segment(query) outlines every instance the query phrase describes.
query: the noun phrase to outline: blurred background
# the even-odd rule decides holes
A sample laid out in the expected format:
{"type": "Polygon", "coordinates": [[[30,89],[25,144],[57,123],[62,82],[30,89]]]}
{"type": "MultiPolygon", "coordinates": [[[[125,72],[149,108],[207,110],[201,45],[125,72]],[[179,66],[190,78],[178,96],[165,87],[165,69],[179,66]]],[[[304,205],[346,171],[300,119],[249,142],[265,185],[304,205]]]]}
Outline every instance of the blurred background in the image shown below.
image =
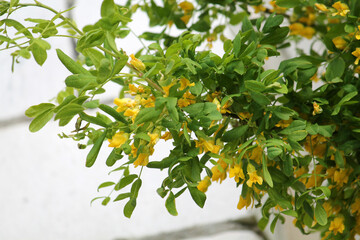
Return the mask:
{"type": "MultiPolygon", "coordinates": [[[[66,68],[62,66],[56,56],[55,49],[60,48],[69,55],[75,54],[70,39],[59,38],[50,41],[52,48],[48,53],[48,59],[42,67],[38,66],[33,59],[23,60],[15,66],[15,71],[11,73],[11,51],[1,51],[0,113],[0,239],[15,240],[20,239],[83,240],[158,239],[181,239],[204,240],[227,239],[231,240],[244,239],[250,240],[271,239],[319,239],[318,236],[303,237],[298,230],[293,227],[291,218],[287,219],[285,226],[278,225],[274,234],[259,232],[256,227],[256,220],[260,215],[259,210],[236,210],[241,190],[235,187],[235,182],[226,180],[220,185],[214,182],[207,192],[208,198],[204,208],[200,209],[193,201],[188,193],[183,194],[176,202],[179,216],[173,218],[164,207],[165,200],[159,197],[156,191],[166,174],[154,170],[143,169],[143,185],[140,191],[137,206],[131,219],[123,217],[123,202],[110,203],[107,207],[101,206],[101,201],[94,201],[91,207],[90,202],[93,198],[110,194],[108,189],[95,190],[101,183],[107,181],[116,181],[120,176],[115,172],[107,175],[112,169],[104,164],[110,149],[103,148],[97,161],[92,168],[85,168],[85,160],[89,149],[79,150],[76,143],[69,139],[60,139],[57,134],[71,132],[73,125],[61,129],[52,121],[37,133],[29,133],[28,126],[30,122],[23,114],[29,106],[52,100],[61,89],[65,88],[64,79],[70,74],[66,68]]],[[[58,0],[46,2],[56,10],[64,10],[73,5],[77,7],[70,13],[81,29],[85,24],[92,24],[99,19],[101,0],[58,0]]],[[[40,18],[53,17],[47,12],[34,8],[24,9],[12,17],[21,19],[25,17],[40,18]]],[[[134,35],[118,43],[129,55],[139,49],[140,43],[134,35]]],[[[160,160],[167,155],[172,143],[161,140],[151,159],[160,160]]],[[[140,14],[129,26],[137,34],[147,29],[146,18],[140,14]]],[[[109,85],[102,102],[111,102],[118,95],[119,87],[115,85],[109,85]]],[[[276,68],[281,59],[273,59],[268,66],[276,68]]]]}

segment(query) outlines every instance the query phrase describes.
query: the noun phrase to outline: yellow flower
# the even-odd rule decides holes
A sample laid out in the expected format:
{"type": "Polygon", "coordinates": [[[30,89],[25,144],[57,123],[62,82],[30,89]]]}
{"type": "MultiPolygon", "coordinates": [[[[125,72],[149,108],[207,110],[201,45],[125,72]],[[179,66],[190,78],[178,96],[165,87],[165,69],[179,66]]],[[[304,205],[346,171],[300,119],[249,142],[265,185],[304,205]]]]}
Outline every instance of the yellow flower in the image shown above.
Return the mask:
{"type": "Polygon", "coordinates": [[[118,105],[117,112],[122,112],[128,109],[128,108],[132,108],[136,106],[136,101],[132,99],[128,98],[124,98],[118,99],[120,98],[115,98],[114,100],[114,104],[118,105]]]}
{"type": "Polygon", "coordinates": [[[221,114],[230,113],[230,111],[226,109],[232,105],[232,103],[229,99],[222,107],[218,99],[217,98],[213,98],[215,99],[212,101],[215,105],[216,103],[217,109],[221,114]]]}
{"type": "Polygon", "coordinates": [[[122,146],[129,138],[129,134],[122,131],[121,131],[117,133],[111,138],[113,139],[108,139],[109,143],[108,147],[113,147],[118,148],[122,146]]]}
{"type": "Polygon", "coordinates": [[[301,34],[304,29],[304,28],[303,24],[299,23],[294,23],[289,26],[290,31],[290,35],[301,35],[301,34]]]}
{"type": "Polygon", "coordinates": [[[275,9],[271,10],[271,12],[275,12],[281,14],[286,12],[287,8],[281,7],[279,7],[276,3],[276,1],[270,1],[270,3],[273,7],[275,9]]]}
{"type": "Polygon", "coordinates": [[[315,33],[315,29],[311,27],[305,27],[301,33],[301,37],[302,36],[308,39],[311,39],[315,33]]]}
{"type": "Polygon", "coordinates": [[[353,214],[357,212],[360,213],[360,197],[357,197],[354,202],[354,204],[353,202],[351,206],[352,212],[353,214]]]}
{"type": "Polygon", "coordinates": [[[255,183],[259,183],[257,184],[262,185],[263,181],[262,177],[258,176],[256,172],[257,171],[252,171],[254,172],[248,172],[249,178],[247,182],[246,183],[249,187],[253,187],[251,186],[255,183]]]}
{"type": "Polygon", "coordinates": [[[130,63],[133,67],[139,71],[142,71],[146,69],[144,68],[146,68],[144,63],[140,60],[135,57],[134,54],[131,54],[130,56],[131,58],[130,63]]]}
{"type": "Polygon", "coordinates": [[[135,167],[140,166],[146,166],[148,164],[149,160],[149,154],[147,153],[140,153],[137,158],[135,162],[134,160],[134,163],[133,163],[135,167]]]}
{"type": "Polygon", "coordinates": [[[314,115],[318,114],[321,114],[323,110],[322,109],[314,100],[313,105],[313,107],[314,109],[312,113],[312,115],[316,116],[314,115]]]}
{"type": "Polygon", "coordinates": [[[187,14],[191,13],[194,9],[194,7],[192,3],[187,1],[184,1],[180,3],[179,6],[184,12],[186,14],[187,14]]]}
{"type": "Polygon", "coordinates": [[[161,137],[161,139],[164,139],[166,141],[172,138],[172,136],[170,132],[165,132],[161,137]]]}
{"type": "Polygon", "coordinates": [[[266,9],[263,5],[259,4],[261,5],[253,6],[253,7],[255,11],[255,13],[264,12],[266,11],[266,9]]]}
{"type": "Polygon", "coordinates": [[[190,82],[189,80],[185,78],[181,78],[180,81],[181,87],[180,85],[180,90],[183,90],[187,87],[195,86],[195,83],[190,83],[190,82]]]}
{"type": "Polygon", "coordinates": [[[251,196],[249,192],[248,192],[245,198],[245,200],[240,194],[240,198],[238,203],[237,208],[240,210],[245,207],[246,207],[246,209],[251,205],[252,201],[252,194],[251,196]]]}
{"type": "Polygon", "coordinates": [[[325,5],[323,4],[315,3],[315,6],[318,10],[326,12],[329,11],[325,5]]]}
{"type": "Polygon", "coordinates": [[[354,72],[360,74],[360,66],[357,66],[354,70],[354,72]]]}
{"type": "Polygon", "coordinates": [[[245,179],[245,177],[243,171],[243,170],[240,165],[237,164],[235,165],[234,166],[230,168],[229,172],[229,176],[230,178],[235,177],[235,181],[238,182],[239,182],[240,179],[238,178],[245,179]]]}
{"type": "Polygon", "coordinates": [[[338,15],[343,16],[343,17],[347,15],[350,11],[347,5],[348,4],[342,3],[339,1],[337,2],[336,2],[331,6],[333,7],[338,11],[332,14],[334,16],[338,15]]]}
{"type": "Polygon", "coordinates": [[[253,149],[252,150],[249,158],[252,160],[253,160],[258,163],[261,163],[263,151],[263,150],[259,145],[253,149]]]}
{"type": "Polygon", "coordinates": [[[308,179],[307,183],[306,184],[306,188],[311,188],[315,186],[315,174],[316,176],[316,180],[317,186],[321,185],[323,179],[319,176],[322,172],[324,168],[322,165],[317,165],[315,169],[312,173],[312,174],[308,179]]]}
{"type": "Polygon", "coordinates": [[[252,112],[251,114],[248,112],[241,112],[239,113],[238,114],[238,115],[241,120],[249,119],[253,116],[252,112]]]}
{"type": "Polygon", "coordinates": [[[360,58],[360,48],[356,48],[356,50],[352,52],[352,56],[353,55],[356,57],[355,64],[358,65],[360,58]]]}
{"type": "Polygon", "coordinates": [[[349,175],[349,171],[347,170],[337,170],[339,171],[335,171],[333,179],[336,184],[336,187],[342,188],[341,187],[348,182],[349,175]]]}
{"type": "Polygon", "coordinates": [[[315,29],[311,27],[304,27],[304,25],[300,23],[294,23],[289,26],[290,31],[290,35],[300,35],[306,38],[311,39],[315,33],[315,29]]]}
{"type": "MultiPolygon", "coordinates": [[[[297,178],[303,175],[308,173],[308,171],[305,167],[301,167],[299,168],[295,171],[294,172],[294,176],[297,178]]],[[[300,178],[299,181],[305,184],[306,182],[306,178],[300,178]]]]}
{"type": "Polygon", "coordinates": [[[322,205],[327,214],[328,217],[331,216],[332,212],[332,206],[330,202],[324,202],[323,205],[322,205]]]}
{"type": "Polygon", "coordinates": [[[338,18],[328,18],[328,23],[331,24],[336,24],[340,23],[340,19],[338,18]]]}
{"type": "Polygon", "coordinates": [[[206,192],[208,189],[208,188],[211,184],[210,177],[206,176],[203,180],[198,183],[197,188],[198,190],[202,192],[206,192]]]}
{"type": "Polygon", "coordinates": [[[200,155],[203,151],[207,152],[211,152],[217,154],[220,150],[221,147],[216,145],[214,142],[214,140],[206,140],[202,138],[201,137],[199,141],[195,140],[196,146],[196,147],[200,149],[200,155]]]}
{"type": "Polygon", "coordinates": [[[304,145],[305,146],[305,150],[308,151],[311,155],[311,153],[315,156],[322,158],[324,155],[326,148],[326,143],[327,139],[322,136],[317,134],[318,135],[311,135],[311,142],[310,140],[310,136],[308,136],[306,137],[306,141],[304,145]]]}
{"type": "Polygon", "coordinates": [[[332,42],[334,43],[335,47],[341,50],[345,49],[345,48],[347,45],[348,44],[347,41],[345,41],[343,37],[339,36],[337,38],[336,36],[333,40],[332,38],[332,42]]]}
{"type": "Polygon", "coordinates": [[[358,30],[356,32],[355,36],[357,40],[360,40],[360,25],[358,25],[358,30]]]}
{"type": "Polygon", "coordinates": [[[137,153],[137,149],[133,143],[131,146],[131,153],[132,157],[136,157],[137,153]]]}
{"type": "Polygon", "coordinates": [[[159,138],[160,137],[158,133],[148,133],[148,136],[149,134],[151,140],[150,141],[150,145],[154,145],[158,142],[159,138]]]}
{"type": "Polygon", "coordinates": [[[146,99],[142,98],[140,101],[141,105],[145,107],[145,108],[154,107],[155,105],[155,99],[152,95],[150,98],[146,99]]]}
{"type": "Polygon", "coordinates": [[[300,22],[305,23],[309,26],[314,24],[314,23],[316,19],[316,15],[312,13],[308,13],[308,16],[306,17],[301,17],[299,20],[300,22]]]}
{"type": "Polygon", "coordinates": [[[132,118],[133,123],[135,119],[140,110],[138,109],[128,109],[124,112],[124,116],[132,117],[132,118]]]}
{"type": "Polygon", "coordinates": [[[225,178],[226,180],[227,175],[226,173],[226,169],[228,166],[228,164],[221,159],[220,158],[217,162],[218,164],[212,167],[211,172],[212,170],[212,176],[211,180],[214,181],[220,181],[220,184],[225,178]]]}
{"type": "Polygon", "coordinates": [[[318,82],[320,80],[317,75],[317,73],[316,73],[309,79],[314,82],[318,82]]]}
{"type": "Polygon", "coordinates": [[[164,90],[165,94],[166,97],[170,95],[169,94],[170,88],[175,84],[173,83],[168,84],[170,85],[164,86],[161,88],[164,90]]]}
{"type": "Polygon", "coordinates": [[[294,120],[290,118],[289,120],[281,120],[274,126],[279,127],[283,128],[281,129],[288,127],[293,121],[294,120]]]}
{"type": "Polygon", "coordinates": [[[182,98],[178,100],[178,105],[180,108],[188,106],[192,104],[196,103],[195,98],[194,94],[193,96],[188,90],[187,92],[185,92],[182,98]]]}
{"type": "Polygon", "coordinates": [[[139,87],[137,87],[133,84],[129,84],[129,90],[128,92],[132,95],[134,96],[138,94],[139,93],[144,93],[145,91],[144,89],[140,84],[139,87]]]}
{"type": "Polygon", "coordinates": [[[335,235],[338,233],[343,233],[343,232],[345,228],[343,221],[344,221],[343,217],[337,217],[332,221],[331,221],[329,229],[329,231],[333,231],[335,235]]]}
{"type": "Polygon", "coordinates": [[[191,17],[191,15],[185,15],[180,18],[182,22],[183,21],[186,25],[188,23],[191,17]]]}

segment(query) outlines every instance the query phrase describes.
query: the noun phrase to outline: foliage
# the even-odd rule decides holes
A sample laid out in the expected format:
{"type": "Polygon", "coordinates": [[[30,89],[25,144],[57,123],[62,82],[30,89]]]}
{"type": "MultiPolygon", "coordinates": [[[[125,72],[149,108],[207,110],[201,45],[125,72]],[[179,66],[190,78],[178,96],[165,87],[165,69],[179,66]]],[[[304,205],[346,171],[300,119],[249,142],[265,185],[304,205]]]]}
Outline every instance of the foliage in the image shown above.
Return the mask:
{"type": "Polygon", "coordinates": [[[101,18],[95,23],[78,30],[74,22],[52,8],[37,1],[22,4],[19,0],[0,1],[0,42],[3,49],[16,49],[12,54],[14,60],[33,57],[40,66],[45,62],[50,45],[47,39],[59,36],[62,27],[68,30],[68,37],[76,40],[76,49],[81,57],[75,61],[59,48],[56,54],[61,62],[71,73],[65,80],[67,88],[59,93],[56,103],[43,103],[29,108],[25,114],[33,119],[29,131],[36,132],[54,117],[63,127],[76,117],[75,134],[61,136],[80,141],[87,140],[87,144],[79,144],[80,149],[91,147],[86,160],[86,166],[91,168],[106,140],[113,149],[105,164],[123,173],[118,182],[104,182],[99,188],[113,188],[112,195],[102,197],[102,204],[107,205],[111,199],[115,201],[125,200],[124,215],[130,217],[136,206],[136,201],[142,184],[141,173],[145,167],[168,171],[168,175],[157,190],[170,214],[177,215],[175,199],[188,190],[197,205],[204,207],[208,186],[215,181],[221,182],[228,176],[241,190],[238,208],[262,207],[262,217],[258,225],[264,229],[271,218],[270,229],[274,231],[276,223],[287,215],[295,217],[294,224],[305,234],[315,231],[322,232],[323,239],[353,239],[360,231],[359,159],[360,155],[359,75],[360,71],[360,1],[352,0],[337,1],[327,0],[279,0],[266,3],[260,0],[197,0],[192,2],[170,0],[142,2],[103,0],[101,8],[101,18]],[[119,48],[117,40],[126,37],[131,31],[127,25],[138,10],[147,14],[151,31],[142,33],[139,37],[149,43],[129,58],[124,49],[119,48]],[[55,13],[52,19],[25,18],[26,24],[12,18],[12,14],[28,7],[43,8],[55,13]],[[114,100],[115,106],[101,103],[97,96],[104,93],[104,85],[112,81],[122,86],[120,97],[114,100]],[[173,148],[168,156],[158,162],[151,158],[159,139],[172,141],[173,148]],[[265,62],[295,47],[297,56],[283,60],[277,69],[267,69],[265,62]],[[223,54],[218,55],[211,51],[212,44],[222,44],[223,54]],[[230,28],[239,30],[233,37],[223,34],[230,28]],[[179,35],[166,33],[169,28],[177,28],[179,35]],[[131,165],[142,168],[138,173],[132,170],[131,165]],[[96,115],[90,115],[89,109],[96,109],[96,115]],[[123,192],[128,185],[131,190],[123,192]],[[305,44],[308,49],[298,47],[305,44]]]}

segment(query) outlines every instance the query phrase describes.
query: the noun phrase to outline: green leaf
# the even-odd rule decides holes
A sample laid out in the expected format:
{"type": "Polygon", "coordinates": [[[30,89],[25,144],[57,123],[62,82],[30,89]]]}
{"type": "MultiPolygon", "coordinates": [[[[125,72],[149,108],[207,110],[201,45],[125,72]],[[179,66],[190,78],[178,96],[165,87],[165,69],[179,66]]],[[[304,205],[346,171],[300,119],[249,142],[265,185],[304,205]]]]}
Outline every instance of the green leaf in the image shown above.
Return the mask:
{"type": "Polygon", "coordinates": [[[329,64],[326,69],[325,77],[327,81],[331,81],[333,79],[339,77],[340,79],[345,70],[345,61],[340,57],[336,57],[338,58],[334,58],[329,64]]]}
{"type": "Polygon", "coordinates": [[[117,183],[114,189],[117,191],[125,187],[130,184],[137,178],[138,178],[138,175],[134,174],[133,174],[126,176],[121,179],[118,184],[117,183]]]}
{"type": "Polygon", "coordinates": [[[327,214],[325,210],[320,203],[317,203],[315,209],[315,217],[317,221],[321,226],[325,226],[327,223],[327,214]]]}
{"type": "Polygon", "coordinates": [[[284,17],[281,15],[275,15],[275,13],[272,13],[267,19],[265,23],[263,28],[263,32],[266,33],[271,32],[274,28],[279,26],[283,21],[284,17]]]}
{"type": "Polygon", "coordinates": [[[33,39],[33,37],[29,30],[19,22],[15,20],[6,18],[7,19],[2,19],[0,22],[0,26],[4,23],[7,25],[5,26],[13,27],[20,33],[25,34],[23,35],[30,39],[33,39]]]}
{"type": "Polygon", "coordinates": [[[263,37],[263,38],[260,42],[260,44],[268,44],[275,45],[283,42],[286,38],[289,32],[289,28],[287,27],[280,27],[271,32],[263,37]]]}
{"type": "Polygon", "coordinates": [[[240,55],[239,58],[252,55],[253,52],[256,48],[255,42],[251,42],[240,55]]]}
{"type": "Polygon", "coordinates": [[[25,111],[25,115],[32,118],[37,116],[46,111],[55,107],[55,105],[50,103],[43,103],[36,105],[32,106],[25,111]]]}
{"type": "Polygon", "coordinates": [[[184,137],[189,146],[191,146],[190,138],[186,125],[183,129],[184,135],[184,137]]]}
{"type": "Polygon", "coordinates": [[[245,134],[248,129],[249,126],[248,125],[244,125],[235,128],[227,132],[225,132],[221,139],[225,142],[230,142],[235,141],[241,137],[241,136],[245,134]]]}
{"type": "Polygon", "coordinates": [[[32,121],[29,126],[29,130],[32,132],[36,132],[38,131],[45,126],[47,122],[49,122],[52,118],[54,114],[54,112],[52,108],[43,112],[39,115],[35,117],[32,121]]]}
{"type": "Polygon", "coordinates": [[[331,195],[331,191],[328,187],[324,186],[321,186],[314,189],[315,190],[320,190],[324,193],[325,197],[329,198],[331,195]]]}
{"type": "Polygon", "coordinates": [[[271,159],[273,159],[283,153],[283,150],[281,148],[275,147],[269,147],[267,150],[268,157],[271,159]]]}
{"type": "Polygon", "coordinates": [[[133,184],[131,188],[131,192],[135,198],[137,198],[139,190],[142,184],[142,181],[139,177],[133,184]]]}
{"type": "Polygon", "coordinates": [[[241,47],[241,36],[240,31],[235,37],[233,41],[233,49],[235,56],[237,56],[238,57],[240,53],[241,47]]]}
{"type": "Polygon", "coordinates": [[[37,41],[33,41],[29,47],[29,49],[33,55],[34,58],[37,63],[41,66],[43,65],[47,58],[47,53],[45,48],[43,48],[43,46],[39,44],[39,38],[37,41]]]}
{"type": "Polygon", "coordinates": [[[343,168],[344,168],[345,164],[344,158],[343,157],[340,152],[340,151],[337,150],[335,153],[335,161],[338,166],[338,167],[343,168]]]}
{"type": "Polygon", "coordinates": [[[336,104],[334,109],[331,115],[337,115],[339,112],[342,105],[347,102],[358,94],[358,92],[356,91],[352,92],[351,92],[346,95],[336,104]]]}
{"type": "Polygon", "coordinates": [[[116,119],[117,120],[126,124],[128,124],[128,121],[118,112],[113,108],[109,106],[104,104],[100,104],[99,107],[100,109],[116,119]]]}
{"type": "Polygon", "coordinates": [[[277,222],[279,218],[279,215],[276,215],[272,222],[270,226],[270,230],[273,234],[274,233],[275,227],[277,222]]]}
{"type": "Polygon", "coordinates": [[[75,115],[84,111],[84,109],[81,105],[74,103],[70,103],[62,108],[58,111],[55,117],[55,120],[60,119],[59,125],[61,126],[65,126],[67,123],[71,121],[71,120],[75,115]]]}
{"type": "Polygon", "coordinates": [[[116,4],[115,6],[114,0],[105,0],[102,2],[101,9],[101,17],[105,18],[106,17],[112,17],[117,9],[116,4]]]}
{"type": "Polygon", "coordinates": [[[293,208],[292,203],[278,192],[277,191],[275,188],[269,188],[268,191],[268,193],[271,199],[281,206],[282,208],[287,209],[291,209],[293,208]]]}
{"type": "Polygon", "coordinates": [[[295,131],[302,130],[304,130],[306,127],[306,121],[300,120],[294,120],[290,125],[283,130],[279,132],[282,134],[288,135],[295,131]]]}
{"type": "Polygon", "coordinates": [[[175,200],[174,194],[171,191],[167,199],[166,200],[165,205],[168,211],[171,215],[176,216],[178,215],[178,213],[176,209],[175,200]]]}
{"type": "Polygon", "coordinates": [[[100,184],[97,190],[99,192],[100,189],[103,188],[114,185],[116,184],[113,182],[105,182],[101,184],[100,184]]]}
{"type": "Polygon", "coordinates": [[[281,7],[290,8],[291,8],[301,5],[301,0],[290,0],[292,1],[286,0],[276,0],[276,4],[281,7]]]}
{"type": "Polygon", "coordinates": [[[263,231],[264,231],[269,221],[269,219],[265,217],[262,217],[258,222],[258,227],[263,231]]]}
{"type": "Polygon", "coordinates": [[[123,209],[124,215],[125,217],[130,218],[136,206],[136,198],[132,198],[132,196],[129,201],[128,201],[124,207],[124,211],[123,209]]]}
{"type": "Polygon", "coordinates": [[[114,203],[116,201],[120,201],[127,198],[131,197],[133,195],[130,193],[122,193],[118,195],[114,200],[114,203]]]}
{"type": "Polygon", "coordinates": [[[288,135],[289,139],[293,141],[297,141],[296,142],[303,140],[306,137],[308,133],[307,134],[306,130],[298,130],[294,131],[288,135]]]}
{"type": "Polygon", "coordinates": [[[262,168],[265,181],[266,181],[271,188],[273,187],[273,183],[272,178],[268,170],[267,165],[267,163],[264,152],[263,154],[262,159],[262,168]]]}
{"type": "Polygon", "coordinates": [[[100,104],[98,99],[96,100],[92,100],[83,104],[84,107],[92,109],[98,108],[98,107],[100,104]]]}
{"type": "Polygon", "coordinates": [[[292,116],[296,116],[297,114],[298,113],[289,108],[281,106],[275,106],[272,111],[275,116],[283,120],[290,120],[288,119],[292,116]]]}
{"type": "Polygon", "coordinates": [[[72,75],[68,76],[65,80],[65,84],[69,87],[79,88],[77,89],[79,89],[84,87],[91,83],[96,83],[96,77],[91,75],[86,74],[74,74],[76,75],[72,75]]]}
{"type": "Polygon", "coordinates": [[[67,55],[60,49],[56,49],[57,55],[60,60],[63,64],[71,73],[76,74],[83,74],[90,75],[90,73],[78,63],[73,60],[72,58],[67,55]]]}
{"type": "Polygon", "coordinates": [[[253,80],[249,80],[245,81],[245,87],[250,90],[256,92],[261,92],[265,90],[266,89],[265,85],[261,82],[260,82],[253,80]]]}
{"type": "Polygon", "coordinates": [[[336,126],[334,125],[324,125],[322,126],[317,126],[316,133],[318,133],[324,136],[325,137],[332,137],[332,135],[335,130],[336,126]]]}
{"type": "Polygon", "coordinates": [[[191,187],[189,186],[188,188],[192,198],[199,207],[203,208],[204,205],[206,200],[206,196],[205,193],[202,192],[195,187],[191,187]]]}
{"type": "Polygon", "coordinates": [[[298,213],[294,210],[287,210],[280,212],[283,214],[297,218],[298,217],[298,213]]]}
{"type": "Polygon", "coordinates": [[[166,99],[166,107],[168,111],[170,116],[174,121],[178,122],[179,120],[179,115],[176,107],[177,105],[177,98],[173,97],[169,97],[167,98],[166,99]]]}
{"type": "Polygon", "coordinates": [[[105,130],[101,136],[96,140],[92,148],[88,154],[86,160],[86,167],[91,167],[95,162],[100,150],[104,140],[106,136],[107,131],[105,130]]]}
{"type": "Polygon", "coordinates": [[[146,140],[144,141],[150,142],[151,140],[150,136],[146,133],[144,132],[139,132],[141,133],[137,133],[134,137],[134,139],[138,138],[141,139],[146,140]]]}
{"type": "Polygon", "coordinates": [[[90,116],[83,112],[82,112],[80,113],[79,114],[82,120],[86,121],[90,123],[96,124],[103,127],[107,127],[108,124],[101,119],[102,118],[90,116]]]}
{"type": "Polygon", "coordinates": [[[138,125],[145,122],[148,122],[156,120],[160,115],[162,111],[163,110],[157,110],[153,107],[149,108],[145,108],[141,109],[137,116],[136,115],[135,121],[134,123],[138,125]]]}
{"type": "Polygon", "coordinates": [[[270,104],[271,102],[272,101],[263,94],[258,92],[256,92],[250,91],[250,94],[253,100],[260,105],[264,107],[270,104]]]}

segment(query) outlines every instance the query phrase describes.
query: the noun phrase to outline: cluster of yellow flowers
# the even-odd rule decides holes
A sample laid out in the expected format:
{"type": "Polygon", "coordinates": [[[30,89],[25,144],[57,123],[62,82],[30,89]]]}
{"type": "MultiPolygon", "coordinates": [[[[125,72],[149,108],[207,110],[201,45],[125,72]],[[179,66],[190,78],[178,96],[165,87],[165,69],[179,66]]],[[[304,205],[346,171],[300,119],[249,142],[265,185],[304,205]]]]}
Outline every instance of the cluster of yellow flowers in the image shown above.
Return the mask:
{"type": "Polygon", "coordinates": [[[194,7],[192,3],[187,1],[184,1],[179,4],[179,7],[183,10],[184,14],[180,19],[186,24],[188,23],[192,15],[192,13],[194,9],[194,7]]]}
{"type": "MultiPolygon", "coordinates": [[[[248,191],[246,196],[244,199],[241,195],[238,204],[238,209],[241,209],[246,206],[247,208],[252,203],[254,203],[254,199],[253,192],[260,194],[261,191],[256,187],[257,184],[261,186],[263,182],[263,178],[259,175],[260,171],[255,169],[255,168],[251,163],[247,164],[246,172],[247,176],[245,176],[243,168],[242,161],[239,162],[238,158],[242,150],[240,150],[234,154],[229,154],[221,153],[216,165],[213,166],[211,170],[212,174],[211,180],[207,175],[202,181],[200,181],[197,188],[202,192],[206,192],[208,188],[211,184],[211,182],[221,182],[227,178],[227,174],[229,174],[229,178],[234,178],[236,183],[245,183],[246,179],[246,185],[253,190],[252,191],[248,191]]],[[[257,146],[256,146],[251,150],[245,152],[244,156],[249,159],[253,160],[259,164],[261,163],[262,153],[263,155],[263,150],[260,145],[256,142],[257,146]]],[[[206,141],[202,139],[197,143],[197,147],[202,148],[201,152],[206,151],[214,153],[218,153],[220,147],[214,144],[213,141],[206,141]]]]}

